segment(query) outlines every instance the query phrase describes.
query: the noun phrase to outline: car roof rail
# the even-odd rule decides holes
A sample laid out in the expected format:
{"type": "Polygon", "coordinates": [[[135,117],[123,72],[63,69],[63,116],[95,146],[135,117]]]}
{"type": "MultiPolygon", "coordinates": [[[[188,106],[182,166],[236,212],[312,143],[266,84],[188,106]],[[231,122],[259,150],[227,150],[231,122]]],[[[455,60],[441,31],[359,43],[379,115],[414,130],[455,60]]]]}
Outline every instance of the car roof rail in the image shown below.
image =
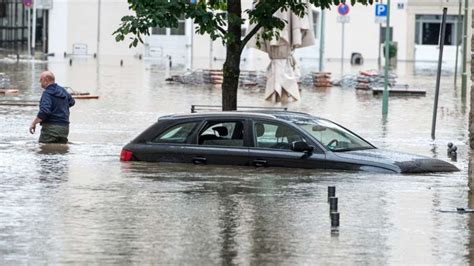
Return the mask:
{"type": "MultiPolygon", "coordinates": [[[[196,113],[199,111],[221,111],[223,106],[219,105],[191,105],[191,113],[196,113]]],[[[237,106],[237,111],[250,110],[263,110],[270,111],[268,110],[279,111],[288,111],[288,107],[267,107],[247,106],[237,106]]]]}

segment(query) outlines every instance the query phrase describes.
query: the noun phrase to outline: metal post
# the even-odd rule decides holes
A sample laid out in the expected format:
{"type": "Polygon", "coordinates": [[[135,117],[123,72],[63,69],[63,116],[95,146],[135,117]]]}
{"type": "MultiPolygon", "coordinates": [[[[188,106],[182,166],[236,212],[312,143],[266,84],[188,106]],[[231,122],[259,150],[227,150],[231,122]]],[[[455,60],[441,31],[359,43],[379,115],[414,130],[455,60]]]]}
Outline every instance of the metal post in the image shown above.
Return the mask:
{"type": "Polygon", "coordinates": [[[32,52],[31,50],[34,59],[35,52],[36,36],[36,27],[37,13],[36,8],[37,10],[37,1],[35,0],[33,2],[33,16],[32,33],[32,44],[31,42],[32,52]]]}
{"type": "Polygon", "coordinates": [[[27,21],[28,19],[27,26],[28,27],[27,34],[27,39],[28,45],[27,43],[28,48],[27,49],[28,53],[28,57],[32,56],[31,55],[31,8],[26,8],[27,12],[27,21]]]}
{"type": "Polygon", "coordinates": [[[469,1],[465,0],[464,13],[463,38],[462,59],[462,69],[463,73],[462,73],[461,94],[461,98],[464,99],[466,98],[467,82],[467,41],[468,27],[467,29],[468,21],[468,5],[469,1]]]}
{"type": "Polygon", "coordinates": [[[210,39],[210,43],[209,58],[209,67],[210,71],[212,68],[212,64],[213,66],[212,62],[213,46],[213,41],[211,37],[210,39]]]}
{"type": "Polygon", "coordinates": [[[388,88],[389,62],[390,58],[389,57],[389,53],[390,49],[389,48],[391,40],[390,39],[390,32],[391,34],[390,25],[390,0],[387,0],[387,17],[385,33],[385,62],[384,83],[383,99],[382,110],[382,114],[387,116],[388,112],[388,99],[389,95],[388,88]]]}
{"type": "Polygon", "coordinates": [[[100,33],[101,15],[101,0],[98,0],[98,15],[97,32],[97,44],[96,53],[97,59],[99,58],[100,42],[100,33]]]}
{"type": "Polygon", "coordinates": [[[344,45],[345,39],[344,41],[345,35],[345,23],[346,22],[342,21],[342,29],[341,46],[341,79],[343,78],[344,72],[344,45]]]}
{"type": "Polygon", "coordinates": [[[460,42],[459,43],[460,38],[459,38],[462,34],[462,23],[461,18],[462,4],[462,0],[459,0],[459,7],[457,20],[457,24],[456,29],[457,29],[456,40],[456,54],[455,63],[454,82],[454,88],[458,87],[457,86],[458,65],[459,50],[459,46],[460,42]]]}
{"type": "Polygon", "coordinates": [[[431,136],[434,141],[435,138],[436,123],[437,113],[438,101],[440,85],[441,72],[442,68],[443,51],[445,38],[446,20],[447,12],[447,8],[443,8],[443,13],[441,26],[439,50],[438,66],[436,82],[436,87],[434,103],[433,116],[432,125],[431,136]]]}
{"type": "Polygon", "coordinates": [[[322,72],[324,71],[324,52],[325,46],[324,48],[325,42],[325,11],[326,10],[322,9],[321,14],[321,19],[320,38],[320,45],[319,64],[319,71],[322,72]]]}
{"type": "Polygon", "coordinates": [[[382,38],[381,40],[382,30],[382,25],[383,24],[379,23],[379,32],[378,49],[378,68],[380,71],[381,67],[381,44],[382,38]]]}

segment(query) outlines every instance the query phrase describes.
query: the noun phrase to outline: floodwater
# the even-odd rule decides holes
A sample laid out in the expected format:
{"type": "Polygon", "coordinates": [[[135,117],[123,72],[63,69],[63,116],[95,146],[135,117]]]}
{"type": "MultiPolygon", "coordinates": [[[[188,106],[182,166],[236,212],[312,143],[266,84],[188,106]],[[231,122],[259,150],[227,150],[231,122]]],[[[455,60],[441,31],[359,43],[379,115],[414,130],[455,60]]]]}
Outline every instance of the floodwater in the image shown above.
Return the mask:
{"type": "MultiPolygon", "coordinates": [[[[435,77],[424,72],[420,76],[412,64],[398,64],[399,81],[428,91],[426,97],[391,97],[387,119],[381,116],[381,98],[370,93],[335,87],[328,89],[302,88],[302,101],[282,104],[292,110],[306,112],[331,119],[357,132],[378,147],[425,155],[447,160],[446,143],[451,142],[458,146],[458,161],[454,163],[462,171],[448,174],[401,175],[286,169],[272,169],[119,162],[120,148],[162,115],[178,112],[189,112],[191,104],[219,104],[221,95],[219,88],[176,85],[168,85],[164,82],[165,70],[151,62],[126,57],[122,68],[118,58],[101,58],[99,67],[93,58],[76,60],[71,67],[67,62],[0,62],[0,71],[7,73],[21,92],[16,96],[2,96],[1,100],[38,100],[41,92],[38,82],[40,72],[48,68],[56,74],[58,83],[78,91],[87,91],[100,96],[100,100],[77,100],[71,116],[70,145],[41,145],[37,143],[38,135],[29,135],[28,128],[37,111],[37,107],[0,106],[0,265],[73,263],[78,264],[132,263],[139,264],[394,264],[474,264],[474,214],[460,214],[446,211],[474,206],[474,201],[468,193],[467,108],[449,75],[443,76],[435,141],[430,137],[435,77]],[[327,197],[327,186],[336,185],[341,219],[338,231],[331,230],[327,197]]],[[[263,91],[256,89],[240,89],[239,105],[275,106],[263,100],[263,91]]],[[[346,72],[359,70],[348,66],[346,72]]]]}

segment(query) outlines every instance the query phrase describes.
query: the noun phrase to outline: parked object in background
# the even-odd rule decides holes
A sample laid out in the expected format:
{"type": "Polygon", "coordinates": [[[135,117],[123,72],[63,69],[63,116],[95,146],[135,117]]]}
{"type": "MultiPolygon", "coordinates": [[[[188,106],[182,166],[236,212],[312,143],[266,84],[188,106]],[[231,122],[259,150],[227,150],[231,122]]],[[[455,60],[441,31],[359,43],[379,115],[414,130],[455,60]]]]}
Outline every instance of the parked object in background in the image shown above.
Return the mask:
{"type": "Polygon", "coordinates": [[[64,87],[71,95],[74,99],[97,99],[100,97],[96,95],[92,95],[88,92],[79,92],[74,90],[70,87],[64,87]]]}

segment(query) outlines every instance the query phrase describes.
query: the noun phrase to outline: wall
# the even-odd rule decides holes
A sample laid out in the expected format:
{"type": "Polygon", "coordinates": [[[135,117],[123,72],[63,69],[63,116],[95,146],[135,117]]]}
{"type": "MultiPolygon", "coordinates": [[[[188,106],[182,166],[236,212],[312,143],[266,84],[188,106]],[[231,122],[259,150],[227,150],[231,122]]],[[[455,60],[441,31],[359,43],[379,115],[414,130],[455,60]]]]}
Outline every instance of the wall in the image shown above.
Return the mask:
{"type": "MultiPolygon", "coordinates": [[[[64,52],[71,54],[73,50],[73,45],[79,43],[87,45],[87,52],[90,56],[97,52],[98,22],[98,16],[99,0],[54,0],[53,7],[50,11],[49,36],[49,52],[55,54],[55,59],[62,58],[64,52]]],[[[121,17],[130,13],[127,1],[117,0],[100,0],[101,7],[100,22],[100,46],[99,55],[133,55],[142,53],[143,49],[141,45],[137,48],[128,49],[129,40],[117,44],[112,34],[119,26],[121,17]]]]}

